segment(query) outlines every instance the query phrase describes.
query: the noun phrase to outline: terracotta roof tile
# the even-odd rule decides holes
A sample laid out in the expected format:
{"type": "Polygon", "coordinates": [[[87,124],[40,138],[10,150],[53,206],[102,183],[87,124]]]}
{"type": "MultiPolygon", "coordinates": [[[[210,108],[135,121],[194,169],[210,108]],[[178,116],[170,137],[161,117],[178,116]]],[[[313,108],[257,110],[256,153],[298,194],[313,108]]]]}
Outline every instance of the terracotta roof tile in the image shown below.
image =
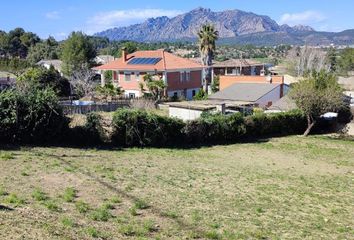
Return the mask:
{"type": "Polygon", "coordinates": [[[120,58],[107,64],[95,68],[93,69],[100,70],[130,70],[135,71],[133,70],[148,71],[155,71],[155,70],[159,71],[181,69],[202,68],[202,65],[199,64],[188,59],[182,58],[167,52],[163,50],[156,50],[154,51],[138,51],[128,55],[127,60],[125,63],[122,58],[120,58]],[[142,65],[144,64],[136,65],[129,64],[127,63],[134,58],[161,58],[161,60],[153,65],[142,65]]]}

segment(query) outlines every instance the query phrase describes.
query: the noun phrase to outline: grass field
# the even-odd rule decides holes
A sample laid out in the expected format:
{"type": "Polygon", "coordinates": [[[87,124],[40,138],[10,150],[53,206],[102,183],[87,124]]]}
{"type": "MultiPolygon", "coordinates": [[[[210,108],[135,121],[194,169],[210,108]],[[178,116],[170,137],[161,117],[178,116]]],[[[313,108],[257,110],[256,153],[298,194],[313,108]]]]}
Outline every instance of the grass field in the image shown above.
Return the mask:
{"type": "Polygon", "coordinates": [[[354,239],[354,142],[315,136],[307,138],[292,136],[264,141],[223,146],[206,147],[195,149],[92,149],[23,147],[0,149],[0,239],[206,239],[354,239]]]}

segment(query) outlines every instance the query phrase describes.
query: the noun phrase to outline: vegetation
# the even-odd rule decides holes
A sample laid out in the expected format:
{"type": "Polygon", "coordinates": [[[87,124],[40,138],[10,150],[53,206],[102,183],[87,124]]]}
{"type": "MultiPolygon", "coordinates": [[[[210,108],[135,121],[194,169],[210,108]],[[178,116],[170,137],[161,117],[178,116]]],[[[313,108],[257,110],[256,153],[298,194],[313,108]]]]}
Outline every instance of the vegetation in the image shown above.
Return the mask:
{"type": "Polygon", "coordinates": [[[96,51],[92,43],[89,38],[81,32],[73,32],[69,37],[64,43],[62,47],[61,58],[63,65],[62,70],[67,76],[71,76],[74,71],[79,70],[87,66],[91,66],[96,55],[96,51]]]}
{"type": "Polygon", "coordinates": [[[338,112],[342,108],[344,104],[343,95],[343,90],[338,83],[335,75],[326,72],[323,70],[319,72],[314,71],[306,76],[306,78],[298,83],[294,84],[294,85],[289,94],[291,98],[295,100],[297,106],[303,111],[306,116],[307,120],[307,128],[305,132],[304,131],[304,136],[307,136],[320,117],[322,115],[328,112],[338,112]]]}
{"type": "Polygon", "coordinates": [[[41,142],[52,141],[62,134],[62,132],[67,126],[67,120],[63,113],[58,101],[56,94],[52,89],[48,88],[42,89],[29,87],[29,88],[7,90],[0,92],[0,142],[41,142]]]}
{"type": "Polygon", "coordinates": [[[292,136],[235,144],[196,148],[132,148],[119,150],[90,148],[85,149],[56,147],[1,147],[1,152],[15,157],[10,161],[2,161],[0,171],[0,183],[9,195],[0,195],[0,205],[14,209],[8,211],[0,210],[0,218],[1,224],[0,239],[27,237],[36,239],[42,236],[46,239],[149,239],[191,239],[192,237],[202,239],[338,239],[351,239],[353,231],[352,223],[354,208],[352,177],[354,148],[354,142],[320,136],[311,136],[307,138],[292,136]],[[57,194],[64,192],[69,186],[74,186],[78,196],[74,202],[66,202],[57,194]],[[36,186],[49,197],[43,203],[35,201],[31,196],[36,186]],[[102,210],[96,215],[96,210],[114,197],[119,197],[121,202],[113,205],[115,209],[102,210]],[[129,210],[140,199],[150,207],[143,209],[136,209],[137,215],[132,215],[129,210]],[[81,213],[77,210],[76,206],[80,200],[91,205],[81,213]],[[27,169],[29,176],[20,175],[23,169],[27,169]],[[93,219],[94,214],[97,218],[108,221],[98,221],[93,219]],[[67,167],[74,167],[75,171],[67,171],[67,167]],[[111,174],[116,178],[107,178],[107,173],[111,174]]]}
{"type": "Polygon", "coordinates": [[[205,66],[204,71],[204,75],[202,76],[205,76],[204,83],[204,91],[208,92],[208,86],[210,82],[211,76],[211,68],[215,50],[216,48],[216,42],[218,38],[219,33],[218,32],[213,25],[207,24],[206,24],[201,27],[201,29],[198,33],[199,44],[199,48],[201,55],[202,64],[205,66]]]}
{"type": "Polygon", "coordinates": [[[49,37],[49,38],[34,45],[30,47],[28,52],[27,59],[32,65],[36,64],[37,63],[41,60],[47,60],[58,59],[60,54],[59,44],[53,37],[49,37]]]}
{"type": "Polygon", "coordinates": [[[144,85],[146,86],[149,92],[156,102],[157,102],[162,99],[161,98],[163,94],[163,93],[167,86],[161,78],[160,76],[156,75],[155,75],[148,74],[144,75],[144,83],[140,83],[140,87],[142,92],[145,92],[144,85]]]}

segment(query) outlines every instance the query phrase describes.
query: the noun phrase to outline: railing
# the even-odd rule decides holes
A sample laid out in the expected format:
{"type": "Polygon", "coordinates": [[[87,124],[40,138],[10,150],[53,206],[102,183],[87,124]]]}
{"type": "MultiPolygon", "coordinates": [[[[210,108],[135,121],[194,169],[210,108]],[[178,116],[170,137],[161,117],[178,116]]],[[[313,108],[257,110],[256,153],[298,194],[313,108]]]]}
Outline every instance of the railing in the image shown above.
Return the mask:
{"type": "Polygon", "coordinates": [[[82,114],[86,114],[92,112],[112,112],[117,110],[118,108],[129,107],[129,103],[127,102],[122,102],[124,101],[120,102],[103,104],[82,105],[72,105],[62,104],[63,110],[65,115],[82,114]]]}

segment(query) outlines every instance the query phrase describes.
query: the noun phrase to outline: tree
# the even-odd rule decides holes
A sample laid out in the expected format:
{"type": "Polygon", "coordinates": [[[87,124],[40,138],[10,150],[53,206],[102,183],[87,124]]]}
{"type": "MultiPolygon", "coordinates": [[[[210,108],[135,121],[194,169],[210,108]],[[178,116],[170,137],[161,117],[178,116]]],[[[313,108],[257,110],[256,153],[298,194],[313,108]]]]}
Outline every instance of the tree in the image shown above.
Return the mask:
{"type": "Polygon", "coordinates": [[[73,32],[69,37],[64,43],[62,47],[61,59],[63,62],[63,73],[69,76],[77,70],[81,71],[86,66],[91,66],[96,55],[96,51],[93,46],[92,42],[90,40],[86,35],[81,32],[73,32]]]}
{"type": "Polygon", "coordinates": [[[293,88],[290,90],[289,95],[296,103],[297,106],[303,111],[307,118],[308,125],[306,131],[304,132],[304,136],[307,136],[320,117],[327,112],[337,112],[342,108],[344,103],[343,98],[343,91],[338,83],[335,75],[331,73],[328,73],[324,70],[318,72],[314,71],[306,76],[304,80],[294,84],[293,88]]]}
{"type": "Polygon", "coordinates": [[[324,70],[329,72],[330,68],[330,67],[327,60],[327,56],[326,52],[320,49],[306,46],[304,47],[298,47],[291,50],[288,55],[288,59],[291,64],[290,64],[293,71],[296,76],[303,76],[307,73],[313,70],[318,71],[324,70]]]}
{"type": "Polygon", "coordinates": [[[92,98],[96,88],[98,84],[96,81],[95,76],[96,78],[96,73],[86,66],[82,66],[81,69],[76,69],[72,74],[69,80],[70,83],[72,88],[72,92],[74,92],[79,98],[86,97],[92,98]]]}
{"type": "Polygon", "coordinates": [[[329,65],[329,68],[330,72],[335,73],[337,70],[337,54],[335,48],[332,47],[328,50],[327,55],[327,61],[329,65]]]}
{"type": "Polygon", "coordinates": [[[49,70],[43,67],[31,68],[27,69],[23,74],[18,77],[17,82],[17,87],[21,89],[36,88],[42,89],[51,88],[60,96],[70,96],[70,86],[68,80],[62,77],[59,72],[56,71],[52,65],[49,70]]]}
{"type": "Polygon", "coordinates": [[[204,66],[204,89],[206,93],[208,90],[208,85],[210,81],[211,77],[211,67],[214,54],[216,47],[216,42],[218,38],[219,33],[216,31],[214,26],[210,24],[207,24],[203,25],[198,33],[199,43],[199,48],[201,55],[201,59],[204,66]]]}
{"type": "MultiPolygon", "coordinates": [[[[147,87],[149,92],[155,100],[156,101],[155,104],[160,100],[166,87],[166,85],[159,75],[155,75],[147,74],[144,76],[144,80],[146,87],[147,87]]],[[[144,85],[142,84],[140,85],[142,92],[146,90],[144,90],[144,85]]]]}
{"type": "Polygon", "coordinates": [[[31,64],[35,64],[41,60],[45,59],[46,60],[58,59],[59,51],[59,45],[57,41],[53,38],[51,37],[46,40],[35,45],[29,48],[29,53],[28,51],[27,59],[31,64]]]}
{"type": "Polygon", "coordinates": [[[353,71],[354,69],[354,48],[346,48],[341,52],[339,60],[339,64],[341,71],[345,74],[347,74],[348,71],[353,71]]]}

